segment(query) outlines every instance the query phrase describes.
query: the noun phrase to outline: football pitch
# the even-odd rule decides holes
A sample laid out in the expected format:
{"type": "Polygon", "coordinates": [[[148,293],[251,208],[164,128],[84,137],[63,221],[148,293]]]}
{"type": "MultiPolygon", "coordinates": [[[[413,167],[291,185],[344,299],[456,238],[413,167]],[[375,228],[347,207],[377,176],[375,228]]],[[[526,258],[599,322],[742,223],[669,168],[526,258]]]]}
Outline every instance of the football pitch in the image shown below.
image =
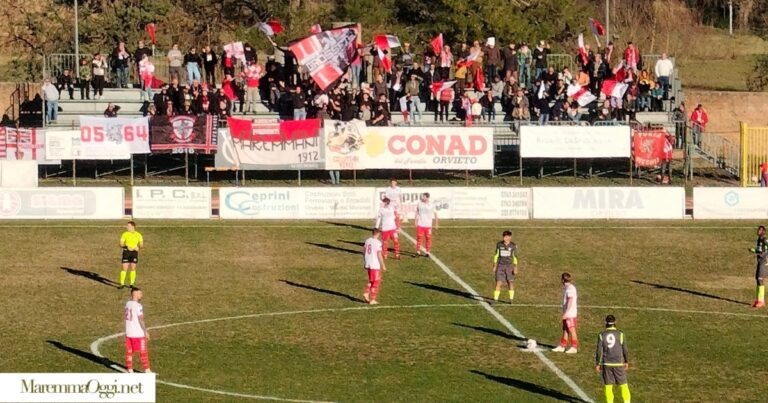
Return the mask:
{"type": "MultiPolygon", "coordinates": [[[[145,319],[151,335],[149,352],[153,370],[158,373],[157,402],[249,401],[256,399],[349,402],[527,402],[603,400],[602,381],[594,369],[594,345],[606,314],[615,314],[618,328],[626,332],[630,358],[629,382],[634,402],[761,402],[768,396],[766,350],[767,312],[750,308],[754,295],[754,256],[747,251],[754,246],[756,222],[633,221],[444,221],[433,237],[433,258],[415,257],[412,222],[404,225],[402,261],[388,260],[379,297],[381,305],[370,307],[361,300],[367,277],[362,267],[362,244],[369,235],[370,221],[293,221],[224,222],[212,221],[140,221],[137,228],[144,236],[145,248],[140,254],[137,285],[144,290],[145,319]],[[504,229],[511,229],[521,257],[514,301],[488,304],[493,288],[491,254],[504,229]],[[558,276],[565,271],[572,273],[579,295],[579,354],[569,355],[548,351],[559,342],[562,289],[558,276]],[[535,354],[520,347],[528,337],[536,340],[544,351],[535,354]]],[[[3,311],[0,321],[4,341],[0,346],[4,372],[108,372],[124,364],[122,309],[129,291],[117,289],[122,222],[5,222],[0,223],[4,244],[0,251],[3,311]]]]}

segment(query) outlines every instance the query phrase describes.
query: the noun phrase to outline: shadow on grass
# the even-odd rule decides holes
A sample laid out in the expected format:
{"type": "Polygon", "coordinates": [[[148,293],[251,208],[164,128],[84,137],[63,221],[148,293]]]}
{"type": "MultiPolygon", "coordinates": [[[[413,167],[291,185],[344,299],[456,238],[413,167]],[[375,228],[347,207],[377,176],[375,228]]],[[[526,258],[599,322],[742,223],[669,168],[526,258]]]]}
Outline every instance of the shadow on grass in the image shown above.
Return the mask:
{"type": "Polygon", "coordinates": [[[373,229],[371,228],[359,225],[340,222],[328,221],[320,221],[323,223],[335,226],[342,227],[346,227],[352,229],[360,230],[365,231],[369,231],[369,232],[373,229]]]}
{"type": "MultiPolygon", "coordinates": [[[[361,248],[365,247],[364,246],[364,242],[353,241],[341,240],[336,240],[339,242],[346,243],[352,245],[358,246],[361,248]]],[[[401,256],[417,257],[421,257],[418,255],[414,252],[405,252],[401,250],[401,256]]],[[[394,248],[392,247],[388,247],[386,251],[394,253],[394,248]]]]}
{"type": "Polygon", "coordinates": [[[60,342],[52,340],[47,340],[46,342],[62,351],[69,353],[92,362],[103,366],[115,372],[121,372],[118,368],[124,368],[123,366],[105,357],[100,357],[94,354],[65,345],[60,342]]]}
{"type": "Polygon", "coordinates": [[[356,250],[346,248],[325,243],[305,242],[306,244],[318,247],[323,249],[357,255],[362,255],[363,253],[361,249],[354,249],[356,250]]]}
{"type": "Polygon", "coordinates": [[[476,297],[471,294],[470,293],[454,289],[425,283],[418,283],[407,281],[403,281],[405,283],[428,290],[435,291],[476,301],[481,300],[485,300],[485,298],[481,296],[480,297],[476,297]]]}
{"type": "Polygon", "coordinates": [[[550,388],[532,383],[512,378],[493,375],[477,370],[470,370],[471,373],[482,376],[489,380],[530,393],[552,398],[565,402],[576,403],[581,403],[585,401],[578,398],[571,396],[550,388]]]}
{"type": "Polygon", "coordinates": [[[290,286],[300,288],[317,292],[333,296],[344,298],[354,302],[365,303],[365,301],[361,299],[356,298],[352,296],[338,291],[326,289],[321,288],[309,285],[298,283],[288,280],[281,279],[280,281],[290,286]]]}
{"type": "MultiPolygon", "coordinates": [[[[456,326],[465,328],[481,332],[511,340],[524,342],[528,339],[518,337],[514,335],[501,330],[496,329],[470,325],[459,323],[453,322],[452,324],[456,326]]],[[[550,349],[556,346],[541,343],[537,342],[538,347],[548,348],[550,349]]]]}
{"type": "Polygon", "coordinates": [[[104,277],[97,273],[85,270],[76,269],[67,267],[60,267],[60,269],[66,271],[67,273],[85,278],[114,288],[119,288],[119,283],[108,279],[104,277]]]}
{"type": "Polygon", "coordinates": [[[678,287],[664,285],[662,284],[650,283],[639,280],[631,280],[631,282],[638,284],[650,286],[655,288],[668,290],[680,292],[690,294],[696,296],[718,300],[729,302],[737,304],[750,306],[750,304],[745,302],[723,297],[717,295],[709,294],[694,290],[686,289],[678,287]]]}

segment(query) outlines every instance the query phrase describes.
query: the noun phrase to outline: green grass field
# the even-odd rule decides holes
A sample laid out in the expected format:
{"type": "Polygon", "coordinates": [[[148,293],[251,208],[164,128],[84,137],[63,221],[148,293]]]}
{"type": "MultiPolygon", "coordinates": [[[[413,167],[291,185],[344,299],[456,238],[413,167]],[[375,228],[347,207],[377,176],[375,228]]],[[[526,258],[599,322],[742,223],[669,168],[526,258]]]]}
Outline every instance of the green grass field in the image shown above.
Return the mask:
{"type": "MultiPolygon", "coordinates": [[[[576,393],[534,354],[520,350],[517,338],[431,259],[411,257],[415,245],[400,237],[406,256],[400,261],[389,261],[377,307],[371,310],[359,300],[366,280],[359,253],[370,222],[138,222],[146,242],[137,283],[145,292],[144,302],[147,325],[152,327],[221,318],[229,319],[151,329],[150,357],[159,381],[158,402],[246,401],[250,399],[167,385],[171,383],[244,395],[318,401],[365,402],[498,402],[581,401],[576,393]]],[[[753,243],[755,222],[668,222],[568,221],[492,222],[446,221],[435,233],[433,255],[485,298],[492,294],[491,252],[502,230],[512,225],[514,241],[519,245],[521,261],[515,304],[493,304],[494,309],[526,336],[551,347],[559,341],[560,272],[571,271],[579,290],[581,350],[574,356],[547,352],[543,354],[594,401],[602,400],[602,383],[593,366],[594,343],[606,314],[613,313],[627,336],[631,356],[630,381],[634,402],[760,402],[766,397],[765,332],[768,314],[750,308],[754,287],[754,259],[747,250],[753,243]]],[[[128,293],[112,286],[118,271],[120,222],[7,222],[0,223],[4,313],[0,319],[5,342],[0,346],[4,372],[107,372],[110,364],[123,362],[122,336],[101,342],[97,349],[106,359],[94,355],[90,345],[99,338],[123,332],[122,309],[128,293]]]]}

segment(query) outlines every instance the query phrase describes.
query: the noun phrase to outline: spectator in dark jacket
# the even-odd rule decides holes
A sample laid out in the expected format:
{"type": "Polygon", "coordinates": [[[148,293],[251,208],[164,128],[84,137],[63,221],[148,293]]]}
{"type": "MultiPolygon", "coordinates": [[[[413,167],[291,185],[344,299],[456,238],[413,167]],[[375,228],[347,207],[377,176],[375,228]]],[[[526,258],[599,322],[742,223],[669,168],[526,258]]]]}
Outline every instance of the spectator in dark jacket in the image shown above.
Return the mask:
{"type": "Polygon", "coordinates": [[[174,111],[178,113],[180,111],[184,101],[183,94],[181,87],[180,87],[177,79],[173,79],[167,91],[168,96],[173,105],[174,111]]]}
{"type": "Polygon", "coordinates": [[[485,57],[485,80],[487,88],[494,81],[494,77],[498,75],[497,71],[498,67],[501,61],[501,53],[495,45],[495,38],[489,38],[487,44],[483,50],[485,57]]]}
{"type": "Polygon", "coordinates": [[[131,56],[125,46],[125,43],[121,41],[113,51],[111,56],[112,68],[115,73],[116,79],[116,88],[123,88],[128,86],[128,69],[131,56]]]}
{"type": "Polygon", "coordinates": [[[134,52],[133,58],[136,64],[136,73],[137,71],[136,78],[141,86],[141,78],[138,73],[139,67],[139,63],[143,58],[145,54],[148,57],[152,56],[152,53],[150,49],[145,47],[144,41],[138,41],[138,48],[134,52]]]}
{"type": "Polygon", "coordinates": [[[215,73],[216,67],[218,60],[216,53],[208,46],[203,48],[201,56],[203,60],[203,65],[205,69],[205,78],[204,82],[207,82],[209,86],[214,86],[216,82],[216,77],[215,73]]]}
{"type": "Polygon", "coordinates": [[[301,86],[296,86],[292,93],[293,115],[293,120],[304,120],[307,116],[306,111],[307,101],[306,96],[303,91],[301,86]]]}
{"type": "Polygon", "coordinates": [[[389,110],[388,106],[388,102],[385,94],[380,94],[376,103],[374,107],[372,120],[366,124],[373,126],[388,126],[391,119],[389,110]]]}
{"type": "Polygon", "coordinates": [[[511,43],[503,50],[502,55],[504,63],[504,76],[505,82],[508,77],[515,75],[515,77],[518,70],[517,54],[514,43],[511,43]]]}
{"type": "Polygon", "coordinates": [[[166,84],[161,88],[160,92],[156,93],[153,98],[153,103],[157,112],[161,115],[165,113],[167,102],[172,101],[168,93],[168,85],[166,84]]]}
{"type": "Polygon", "coordinates": [[[109,118],[115,118],[118,116],[118,112],[120,109],[120,107],[111,103],[109,103],[105,111],[104,112],[104,117],[109,118]]]}
{"type": "Polygon", "coordinates": [[[533,58],[535,70],[535,75],[533,76],[537,79],[545,72],[548,66],[547,56],[551,53],[549,44],[548,44],[543,39],[539,44],[533,51],[533,58]]]}
{"type": "Polygon", "coordinates": [[[56,85],[59,92],[60,93],[65,90],[68,92],[69,98],[71,100],[75,98],[73,98],[74,92],[74,86],[73,77],[69,69],[64,69],[63,73],[57,79],[56,85]]]}

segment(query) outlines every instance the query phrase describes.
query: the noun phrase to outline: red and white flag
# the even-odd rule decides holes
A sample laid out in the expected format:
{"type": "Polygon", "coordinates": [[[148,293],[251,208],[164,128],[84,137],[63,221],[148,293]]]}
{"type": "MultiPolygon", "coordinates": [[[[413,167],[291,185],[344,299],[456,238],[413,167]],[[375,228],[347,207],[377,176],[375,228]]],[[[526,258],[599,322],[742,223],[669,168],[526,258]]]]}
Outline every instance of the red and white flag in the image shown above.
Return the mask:
{"type": "Polygon", "coordinates": [[[397,37],[393,35],[376,35],[374,39],[374,43],[381,49],[387,50],[393,48],[400,47],[401,45],[397,37]]]}
{"type": "Polygon", "coordinates": [[[383,67],[387,73],[391,73],[392,71],[392,65],[391,58],[389,54],[390,53],[385,53],[382,49],[377,47],[377,52],[378,56],[381,61],[383,67]]]}
{"type": "Polygon", "coordinates": [[[585,65],[588,63],[588,57],[586,52],[583,34],[579,34],[578,39],[578,48],[579,54],[582,60],[582,64],[585,65]]]}
{"type": "Polygon", "coordinates": [[[435,55],[439,55],[441,53],[443,46],[443,37],[442,33],[439,33],[431,42],[431,44],[435,55]]]}
{"type": "Polygon", "coordinates": [[[443,81],[439,81],[441,82],[436,82],[431,84],[431,90],[433,94],[437,97],[442,91],[451,87],[457,82],[455,81],[449,81],[445,82],[443,81]]]}
{"type": "Polygon", "coordinates": [[[280,22],[278,20],[272,19],[265,22],[260,23],[259,28],[263,32],[268,36],[273,36],[283,31],[284,29],[280,22]]]}
{"type": "Polygon", "coordinates": [[[146,25],[146,29],[148,34],[150,38],[151,44],[156,44],[156,26],[154,23],[150,23],[146,25]]]}
{"type": "Polygon", "coordinates": [[[583,87],[577,84],[573,84],[568,86],[567,91],[567,95],[575,100],[579,105],[583,107],[597,100],[597,97],[589,91],[587,87],[583,87]]]}
{"type": "Polygon", "coordinates": [[[590,18],[590,26],[594,36],[603,36],[606,34],[604,26],[596,19],[592,18],[590,18]]]}
{"type": "Polygon", "coordinates": [[[613,79],[609,79],[604,81],[602,85],[601,92],[608,97],[622,98],[627,90],[629,86],[625,83],[617,81],[613,79]]]}
{"type": "Polygon", "coordinates": [[[296,41],[289,46],[300,64],[305,66],[322,91],[343,75],[353,61],[357,54],[356,42],[357,36],[357,31],[354,26],[347,26],[321,32],[296,41]]]}

